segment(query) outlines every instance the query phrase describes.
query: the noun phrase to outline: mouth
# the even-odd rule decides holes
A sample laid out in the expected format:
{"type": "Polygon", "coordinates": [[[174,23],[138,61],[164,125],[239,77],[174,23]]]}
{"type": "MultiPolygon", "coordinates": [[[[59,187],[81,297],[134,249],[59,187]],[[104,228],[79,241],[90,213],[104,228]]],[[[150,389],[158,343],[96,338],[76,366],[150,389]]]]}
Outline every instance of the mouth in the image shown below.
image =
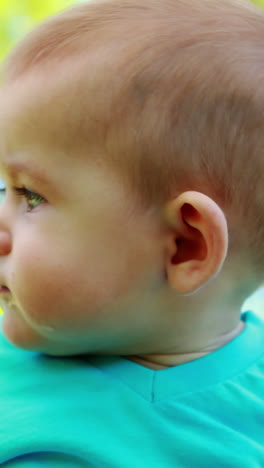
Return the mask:
{"type": "Polygon", "coordinates": [[[11,292],[9,288],[3,285],[0,285],[0,307],[4,312],[8,309],[5,309],[14,306],[15,304],[14,298],[12,296],[11,292]]]}

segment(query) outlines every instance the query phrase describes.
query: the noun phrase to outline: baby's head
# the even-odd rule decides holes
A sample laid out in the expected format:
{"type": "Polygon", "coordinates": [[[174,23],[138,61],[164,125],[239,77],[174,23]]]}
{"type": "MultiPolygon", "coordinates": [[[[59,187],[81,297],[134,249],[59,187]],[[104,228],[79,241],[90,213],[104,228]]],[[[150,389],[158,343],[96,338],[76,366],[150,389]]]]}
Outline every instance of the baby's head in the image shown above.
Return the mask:
{"type": "Polygon", "coordinates": [[[197,350],[209,331],[232,329],[239,319],[239,305],[262,281],[262,265],[264,258],[263,150],[264,144],[263,39],[264,14],[249,4],[226,0],[116,0],[99,0],[80,5],[43,24],[17,46],[6,61],[3,84],[0,94],[0,157],[1,173],[6,185],[6,197],[0,212],[0,281],[4,308],[3,331],[16,346],[56,354],[101,353],[126,354],[176,352],[183,349],[192,329],[192,344],[197,350]],[[197,342],[193,330],[197,328],[197,342]]]}

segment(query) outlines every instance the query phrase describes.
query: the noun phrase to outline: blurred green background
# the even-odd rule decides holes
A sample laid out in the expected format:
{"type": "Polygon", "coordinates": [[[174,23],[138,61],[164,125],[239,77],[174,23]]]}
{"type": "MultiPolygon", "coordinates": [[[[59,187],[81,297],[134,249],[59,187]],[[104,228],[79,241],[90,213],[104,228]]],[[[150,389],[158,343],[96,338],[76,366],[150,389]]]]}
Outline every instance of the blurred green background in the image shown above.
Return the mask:
{"type": "MultiPolygon", "coordinates": [[[[76,3],[80,3],[82,0],[12,0],[0,0],[0,61],[12,46],[14,44],[29,30],[38,22],[44,18],[56,12],[76,3]]],[[[251,0],[256,4],[264,8],[264,0],[251,0]]]]}
{"type": "Polygon", "coordinates": [[[71,5],[82,2],[80,0],[14,0],[0,0],[0,61],[11,47],[29,30],[36,24],[46,17],[66,8],[71,5]]]}

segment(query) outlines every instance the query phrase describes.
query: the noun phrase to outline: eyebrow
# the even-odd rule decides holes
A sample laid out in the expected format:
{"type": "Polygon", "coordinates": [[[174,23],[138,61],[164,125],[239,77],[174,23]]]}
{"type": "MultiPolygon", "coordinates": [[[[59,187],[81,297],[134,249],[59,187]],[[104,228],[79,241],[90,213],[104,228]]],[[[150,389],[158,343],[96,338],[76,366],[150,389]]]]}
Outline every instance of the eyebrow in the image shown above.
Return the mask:
{"type": "Polygon", "coordinates": [[[3,163],[3,165],[2,166],[4,170],[8,172],[13,176],[17,173],[25,174],[41,183],[42,184],[47,185],[48,181],[48,178],[46,174],[41,170],[35,167],[31,164],[27,164],[23,162],[12,162],[3,163]]]}

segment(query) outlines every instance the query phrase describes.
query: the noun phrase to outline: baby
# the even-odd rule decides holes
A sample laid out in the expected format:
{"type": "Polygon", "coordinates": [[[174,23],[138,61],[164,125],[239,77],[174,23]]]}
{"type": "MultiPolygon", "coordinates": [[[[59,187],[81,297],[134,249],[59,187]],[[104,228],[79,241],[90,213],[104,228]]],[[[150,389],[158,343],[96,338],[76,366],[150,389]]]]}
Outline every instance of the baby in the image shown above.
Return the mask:
{"type": "Polygon", "coordinates": [[[0,173],[7,191],[0,209],[0,296],[4,313],[2,320],[0,402],[0,464],[7,468],[55,467],[158,468],[264,467],[264,324],[253,311],[240,314],[243,301],[263,283],[264,247],[264,47],[264,11],[238,0],[96,0],[72,8],[40,25],[13,50],[4,65],[0,101],[0,173]]]}

